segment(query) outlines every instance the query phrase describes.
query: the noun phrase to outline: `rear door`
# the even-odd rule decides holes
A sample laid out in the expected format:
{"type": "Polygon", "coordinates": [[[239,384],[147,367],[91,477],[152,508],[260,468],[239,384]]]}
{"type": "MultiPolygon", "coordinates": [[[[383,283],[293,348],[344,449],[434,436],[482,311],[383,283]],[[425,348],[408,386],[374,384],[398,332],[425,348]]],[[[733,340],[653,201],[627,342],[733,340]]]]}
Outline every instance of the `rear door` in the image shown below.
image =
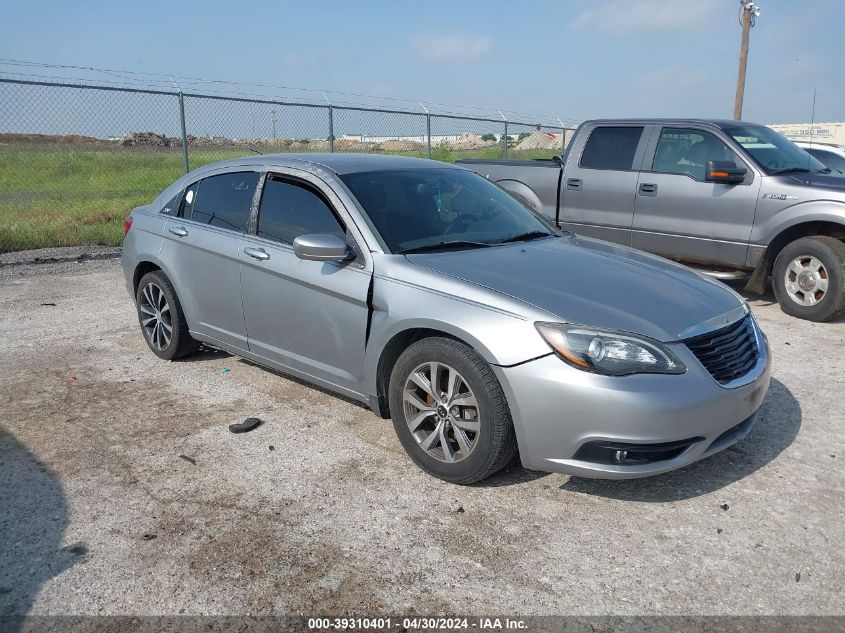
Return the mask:
{"type": "Polygon", "coordinates": [[[645,147],[646,125],[600,125],[586,128],[578,135],[582,140],[578,142],[567,160],[562,180],[560,226],[578,233],[627,245],[632,241],[630,233],[639,168],[645,147]]]}
{"type": "Polygon", "coordinates": [[[247,230],[252,203],[260,173],[247,168],[224,171],[212,174],[192,184],[186,189],[181,201],[171,209],[171,217],[166,224],[160,258],[171,278],[183,308],[191,331],[217,341],[242,349],[248,349],[241,297],[239,250],[243,234],[247,230]]]}
{"type": "Polygon", "coordinates": [[[287,170],[277,173],[269,173],[264,180],[253,233],[245,237],[240,257],[242,282],[243,304],[251,352],[294,371],[354,395],[363,394],[364,364],[368,311],[367,299],[372,270],[369,258],[359,246],[361,239],[340,200],[323,181],[310,174],[296,170],[287,170]],[[345,239],[355,254],[355,259],[340,263],[301,260],[294,254],[292,243],[297,236],[315,234],[337,234],[345,239]]]}
{"type": "Polygon", "coordinates": [[[744,266],[755,212],[760,182],[753,169],[716,134],[698,126],[667,126],[660,127],[649,146],[637,189],[631,246],[671,258],[697,263],[730,266],[744,266]],[[749,171],[741,184],[723,184],[704,181],[706,164],[710,160],[730,160],[749,171]]]}

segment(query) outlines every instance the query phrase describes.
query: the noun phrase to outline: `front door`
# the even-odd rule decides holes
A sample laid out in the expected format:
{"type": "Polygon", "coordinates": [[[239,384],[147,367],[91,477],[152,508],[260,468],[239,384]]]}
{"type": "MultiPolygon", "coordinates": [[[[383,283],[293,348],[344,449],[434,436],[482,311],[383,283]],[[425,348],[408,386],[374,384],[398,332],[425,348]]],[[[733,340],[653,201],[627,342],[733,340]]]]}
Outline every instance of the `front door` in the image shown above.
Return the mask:
{"type": "Polygon", "coordinates": [[[699,128],[664,126],[651,144],[638,183],[632,230],[632,246],[667,257],[696,263],[729,266],[744,266],[753,223],[760,181],[750,166],[713,133],[699,128]],[[706,163],[711,160],[732,161],[748,170],[745,181],[738,184],[724,184],[705,181],[706,163]]]}
{"type": "Polygon", "coordinates": [[[561,201],[560,224],[562,228],[578,233],[630,246],[634,200],[637,183],[639,165],[644,147],[644,125],[603,125],[593,128],[584,144],[573,148],[571,157],[567,162],[561,184],[561,201]]]}
{"type": "Polygon", "coordinates": [[[367,299],[371,273],[344,220],[329,198],[330,192],[305,173],[300,176],[268,174],[262,189],[255,234],[245,236],[240,258],[241,266],[243,305],[251,352],[295,372],[355,395],[363,394],[365,349],[368,311],[367,299]],[[340,263],[301,260],[294,254],[292,245],[294,238],[306,234],[335,234],[345,238],[356,254],[355,260],[340,263]]]}
{"type": "Polygon", "coordinates": [[[247,349],[247,338],[242,309],[239,252],[243,233],[247,230],[252,202],[260,172],[240,170],[215,174],[191,184],[174,207],[166,224],[160,258],[174,285],[191,331],[203,337],[242,349],[247,349]]]}

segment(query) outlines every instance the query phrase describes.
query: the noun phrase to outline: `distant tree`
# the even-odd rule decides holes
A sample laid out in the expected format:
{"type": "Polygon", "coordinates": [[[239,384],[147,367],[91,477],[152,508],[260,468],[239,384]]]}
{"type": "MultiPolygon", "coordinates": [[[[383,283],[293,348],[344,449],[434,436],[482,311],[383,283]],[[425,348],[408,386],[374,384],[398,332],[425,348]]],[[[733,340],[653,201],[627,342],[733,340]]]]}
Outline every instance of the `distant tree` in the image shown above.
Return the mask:
{"type": "Polygon", "coordinates": [[[520,141],[530,136],[530,134],[526,132],[521,132],[523,133],[520,133],[517,140],[520,141]]]}
{"type": "Polygon", "coordinates": [[[490,133],[489,133],[482,135],[481,138],[484,141],[489,141],[494,142],[498,139],[497,138],[494,134],[490,133]]]}

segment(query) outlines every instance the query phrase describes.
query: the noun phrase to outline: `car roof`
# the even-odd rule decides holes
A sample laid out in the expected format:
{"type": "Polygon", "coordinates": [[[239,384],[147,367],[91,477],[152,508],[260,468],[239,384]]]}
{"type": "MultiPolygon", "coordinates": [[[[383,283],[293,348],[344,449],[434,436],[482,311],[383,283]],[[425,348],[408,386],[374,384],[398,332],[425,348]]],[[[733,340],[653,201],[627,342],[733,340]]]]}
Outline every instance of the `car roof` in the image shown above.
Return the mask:
{"type": "Polygon", "coordinates": [[[723,128],[739,126],[758,126],[763,127],[762,124],[739,120],[719,119],[689,118],[628,118],[624,119],[597,119],[586,121],[583,123],[598,124],[642,124],[647,125],[651,124],[658,125],[669,124],[673,125],[694,124],[699,125],[704,124],[723,128]]]}
{"type": "Polygon", "coordinates": [[[438,168],[464,169],[455,165],[428,159],[381,154],[345,153],[285,153],[250,156],[226,160],[207,165],[207,169],[215,169],[251,165],[290,167],[302,166],[307,164],[320,166],[339,175],[355,173],[403,169],[438,168]]]}

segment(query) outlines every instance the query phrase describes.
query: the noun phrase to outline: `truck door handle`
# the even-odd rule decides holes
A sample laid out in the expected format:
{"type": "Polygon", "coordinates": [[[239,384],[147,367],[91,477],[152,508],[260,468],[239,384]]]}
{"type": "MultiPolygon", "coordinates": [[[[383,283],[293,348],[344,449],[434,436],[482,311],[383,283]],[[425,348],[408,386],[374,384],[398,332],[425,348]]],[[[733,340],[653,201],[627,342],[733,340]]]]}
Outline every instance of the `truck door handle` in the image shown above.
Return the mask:
{"type": "Polygon", "coordinates": [[[568,178],[567,181],[567,189],[572,190],[582,190],[582,179],[576,178],[568,178]]]}
{"type": "Polygon", "coordinates": [[[258,260],[263,261],[269,260],[270,256],[263,248],[246,247],[243,251],[246,255],[258,260]]]}
{"type": "Polygon", "coordinates": [[[184,237],[188,235],[188,231],[182,226],[172,226],[168,229],[170,233],[179,237],[184,237]]]}
{"type": "Polygon", "coordinates": [[[640,195],[647,196],[657,196],[658,186],[659,185],[651,183],[643,183],[639,185],[639,191],[640,195]]]}

